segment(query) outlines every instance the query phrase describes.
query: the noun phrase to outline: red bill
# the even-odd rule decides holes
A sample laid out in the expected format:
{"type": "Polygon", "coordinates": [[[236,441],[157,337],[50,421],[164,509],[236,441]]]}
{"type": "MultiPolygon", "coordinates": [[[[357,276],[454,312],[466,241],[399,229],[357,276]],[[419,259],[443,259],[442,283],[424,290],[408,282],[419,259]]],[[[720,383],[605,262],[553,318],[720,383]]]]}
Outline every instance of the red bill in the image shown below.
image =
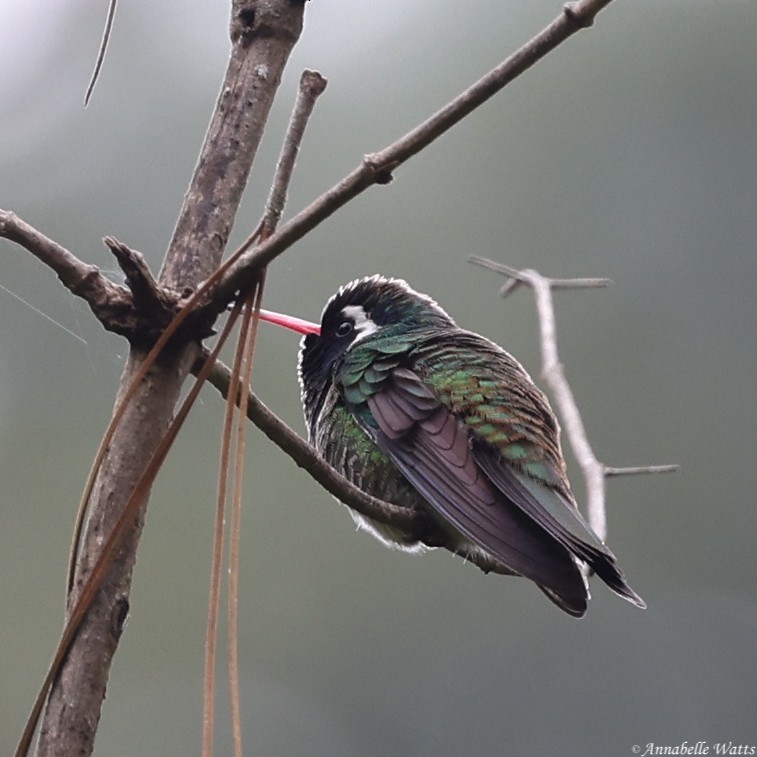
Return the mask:
{"type": "Polygon", "coordinates": [[[268,322],[284,327],[302,334],[313,334],[320,335],[320,325],[305,320],[263,309],[260,309],[260,320],[268,322]]]}

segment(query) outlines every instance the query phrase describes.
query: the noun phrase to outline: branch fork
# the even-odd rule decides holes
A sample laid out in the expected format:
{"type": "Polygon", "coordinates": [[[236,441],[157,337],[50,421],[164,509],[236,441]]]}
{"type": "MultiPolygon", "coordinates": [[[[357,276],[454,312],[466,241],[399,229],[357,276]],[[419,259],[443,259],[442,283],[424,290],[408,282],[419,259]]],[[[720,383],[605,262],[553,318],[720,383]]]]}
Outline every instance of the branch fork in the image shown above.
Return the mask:
{"type": "Polygon", "coordinates": [[[540,340],[542,359],[542,376],[556,401],[560,418],[565,428],[567,438],[583,473],[586,486],[587,500],[586,507],[589,523],[597,535],[604,541],[607,535],[607,525],[605,499],[605,480],[608,476],[674,472],[679,466],[673,465],[639,466],[623,468],[610,467],[598,460],[591,447],[574,395],[565,375],[558,351],[552,290],[606,287],[613,282],[605,278],[587,278],[563,279],[549,278],[532,269],[519,270],[484,258],[470,256],[470,262],[507,277],[506,283],[500,289],[503,298],[522,285],[528,286],[533,290],[540,324],[540,340]]]}

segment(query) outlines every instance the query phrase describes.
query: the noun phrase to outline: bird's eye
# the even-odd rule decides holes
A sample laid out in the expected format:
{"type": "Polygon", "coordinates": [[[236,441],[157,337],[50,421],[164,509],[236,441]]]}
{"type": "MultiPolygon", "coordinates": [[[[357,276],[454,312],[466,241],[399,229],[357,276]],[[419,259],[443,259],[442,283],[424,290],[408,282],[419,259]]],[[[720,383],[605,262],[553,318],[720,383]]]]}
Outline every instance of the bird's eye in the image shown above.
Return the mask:
{"type": "Polygon", "coordinates": [[[352,321],[347,320],[340,323],[337,327],[334,334],[338,337],[346,337],[353,331],[354,325],[352,321]]]}

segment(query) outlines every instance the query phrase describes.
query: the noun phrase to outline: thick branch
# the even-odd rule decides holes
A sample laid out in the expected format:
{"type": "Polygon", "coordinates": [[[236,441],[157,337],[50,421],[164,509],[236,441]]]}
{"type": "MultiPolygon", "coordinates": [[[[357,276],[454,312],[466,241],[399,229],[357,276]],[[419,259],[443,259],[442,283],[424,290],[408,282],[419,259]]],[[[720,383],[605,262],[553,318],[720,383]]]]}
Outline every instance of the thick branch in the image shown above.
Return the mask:
{"type": "Polygon", "coordinates": [[[199,281],[207,279],[219,266],[263,131],[287,59],[302,30],[303,3],[280,0],[233,0],[230,30],[233,47],[227,72],[190,188],[186,196],[160,277],[161,284],[174,288],[195,287],[199,281]]]}
{"type": "MultiPolygon", "coordinates": [[[[155,342],[184,303],[175,291],[160,286],[153,277],[142,255],[110,236],[103,240],[113,254],[126,279],[128,288],[115,283],[100,272],[96,266],[85,263],[69,251],[21,219],[13,212],[0,210],[0,236],[17,243],[54,271],[64,285],[70,292],[86,301],[93,313],[105,329],[123,336],[133,344],[146,347],[155,342]]],[[[182,337],[199,340],[213,333],[204,313],[183,328],[182,337]]]]}
{"type": "Polygon", "coordinates": [[[607,279],[550,279],[533,270],[519,270],[485,259],[473,256],[471,262],[509,277],[501,292],[506,295],[522,283],[529,286],[534,292],[539,319],[542,360],[542,375],[553,395],[570,444],[585,478],[587,497],[586,509],[590,526],[604,542],[607,532],[605,498],[605,478],[611,475],[670,472],[678,469],[673,465],[626,468],[609,468],[597,459],[592,449],[572,390],[565,376],[558,354],[555,318],[551,290],[555,288],[572,288],[603,287],[611,282],[607,279]]]}

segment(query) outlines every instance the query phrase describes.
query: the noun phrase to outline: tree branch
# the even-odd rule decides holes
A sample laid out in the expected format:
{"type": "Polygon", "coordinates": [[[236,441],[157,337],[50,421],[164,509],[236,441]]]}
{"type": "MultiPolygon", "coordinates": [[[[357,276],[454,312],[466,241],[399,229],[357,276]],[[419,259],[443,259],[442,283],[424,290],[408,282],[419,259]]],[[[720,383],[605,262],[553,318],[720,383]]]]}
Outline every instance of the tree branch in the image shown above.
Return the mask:
{"type": "Polygon", "coordinates": [[[266,240],[277,229],[286,203],[288,189],[305,130],[317,100],[327,86],[327,81],[319,72],[306,69],[301,75],[298,94],[278,162],[262,221],[259,226],[259,237],[266,240]]]}
{"type": "Polygon", "coordinates": [[[227,72],[210,126],[159,279],[163,285],[179,289],[195,286],[212,275],[219,266],[247,180],[286,61],[302,30],[304,0],[233,0],[230,33],[233,45],[227,72]]]}
{"type": "Polygon", "coordinates": [[[62,283],[73,294],[85,300],[97,318],[104,323],[111,322],[114,313],[131,309],[132,301],[131,295],[126,288],[115,283],[101,273],[96,266],[85,263],[68,250],[21,219],[14,212],[0,209],[0,236],[18,244],[55,272],[62,283]]]}
{"type": "MultiPolygon", "coordinates": [[[[343,503],[368,518],[415,533],[423,530],[425,525],[420,514],[368,495],[341,475],[320,457],[313,447],[301,438],[254,394],[250,391],[248,395],[247,417],[255,425],[275,444],[327,491],[343,503]]],[[[228,397],[231,380],[231,369],[217,360],[208,377],[208,382],[216,388],[224,398],[228,397]]],[[[193,366],[193,372],[199,371],[210,352],[205,348],[202,355],[193,366]]]]}
{"type": "MultiPolygon", "coordinates": [[[[224,308],[255,270],[269,263],[308,232],[370,186],[389,183],[394,170],[446,132],[580,29],[592,26],[595,17],[612,0],[581,0],[565,4],[562,14],[548,26],[512,55],[432,116],[397,141],[380,151],[364,157],[362,164],[298,214],[267,240],[245,253],[225,274],[213,290],[212,297],[218,310],[224,308]]],[[[249,238],[241,247],[248,247],[252,244],[249,238]]]]}
{"type": "Polygon", "coordinates": [[[586,509],[589,523],[597,535],[604,541],[607,535],[605,499],[605,478],[610,475],[672,472],[679,468],[675,465],[623,468],[609,468],[597,459],[592,449],[572,390],[566,378],[558,354],[555,318],[551,292],[553,288],[572,288],[603,287],[611,283],[609,279],[550,279],[533,270],[518,270],[491,260],[472,256],[470,262],[508,277],[508,282],[501,288],[504,296],[522,284],[529,286],[534,291],[540,327],[540,340],[542,359],[542,376],[552,392],[571,447],[585,478],[587,497],[586,509]]]}
{"type": "MultiPolygon", "coordinates": [[[[39,231],[10,211],[0,210],[0,236],[18,244],[56,273],[59,279],[70,292],[86,302],[104,329],[123,336],[131,343],[146,348],[157,340],[183,305],[183,300],[177,292],[159,285],[152,275],[142,255],[110,236],[104,238],[104,242],[114,256],[126,279],[127,287],[117,284],[100,272],[96,266],[85,263],[68,250],[39,231]]],[[[214,333],[206,317],[200,317],[189,322],[181,332],[185,339],[200,340],[214,333]]]]}

